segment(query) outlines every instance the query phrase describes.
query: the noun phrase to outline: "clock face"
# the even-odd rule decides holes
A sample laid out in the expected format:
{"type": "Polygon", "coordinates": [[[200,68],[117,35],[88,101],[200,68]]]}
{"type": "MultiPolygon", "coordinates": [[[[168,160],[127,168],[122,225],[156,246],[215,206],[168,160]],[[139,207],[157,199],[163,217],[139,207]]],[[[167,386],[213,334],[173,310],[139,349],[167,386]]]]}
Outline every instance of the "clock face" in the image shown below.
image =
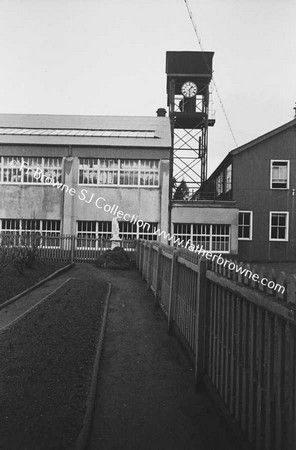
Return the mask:
{"type": "Polygon", "coordinates": [[[187,82],[186,82],[182,85],[181,92],[182,93],[184,97],[190,98],[195,96],[197,93],[197,87],[194,82],[189,81],[187,82]]]}

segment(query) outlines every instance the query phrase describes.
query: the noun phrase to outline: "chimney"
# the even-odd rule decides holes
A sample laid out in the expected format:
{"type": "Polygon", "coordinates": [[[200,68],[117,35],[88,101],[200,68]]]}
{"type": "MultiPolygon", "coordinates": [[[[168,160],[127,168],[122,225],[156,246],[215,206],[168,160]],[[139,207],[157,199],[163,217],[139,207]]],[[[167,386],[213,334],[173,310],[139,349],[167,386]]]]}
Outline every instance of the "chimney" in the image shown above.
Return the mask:
{"type": "Polygon", "coordinates": [[[165,108],[158,108],[157,112],[156,110],[157,116],[158,117],[164,117],[166,116],[166,112],[167,112],[165,108]]]}

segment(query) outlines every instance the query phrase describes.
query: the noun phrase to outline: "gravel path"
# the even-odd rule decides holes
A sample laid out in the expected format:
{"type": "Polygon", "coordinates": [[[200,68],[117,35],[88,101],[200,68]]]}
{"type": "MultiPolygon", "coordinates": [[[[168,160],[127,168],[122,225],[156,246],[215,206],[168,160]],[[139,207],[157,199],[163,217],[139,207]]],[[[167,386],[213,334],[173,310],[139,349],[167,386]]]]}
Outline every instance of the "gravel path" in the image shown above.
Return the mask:
{"type": "Polygon", "coordinates": [[[98,382],[96,404],[88,450],[196,450],[239,450],[240,446],[229,432],[223,419],[218,416],[213,405],[204,393],[194,393],[194,376],[192,367],[175,337],[166,335],[166,323],[162,313],[154,308],[154,299],[151,293],[147,292],[145,283],[141,279],[138,273],[131,271],[118,271],[106,270],[101,272],[104,281],[112,283],[112,288],[103,355],[98,382]]]}

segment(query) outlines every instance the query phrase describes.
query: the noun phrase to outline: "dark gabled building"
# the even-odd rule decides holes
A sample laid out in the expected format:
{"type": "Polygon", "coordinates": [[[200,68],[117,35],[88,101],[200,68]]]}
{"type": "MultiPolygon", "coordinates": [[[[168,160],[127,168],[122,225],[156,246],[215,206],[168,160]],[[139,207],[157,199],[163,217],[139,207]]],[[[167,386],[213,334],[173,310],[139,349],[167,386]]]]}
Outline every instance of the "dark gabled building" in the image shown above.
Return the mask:
{"type": "Polygon", "coordinates": [[[237,203],[239,210],[238,243],[238,255],[241,260],[252,261],[296,261],[296,118],[282,126],[246,144],[231,151],[222,162],[194,195],[192,200],[203,199],[231,200],[237,203]]]}

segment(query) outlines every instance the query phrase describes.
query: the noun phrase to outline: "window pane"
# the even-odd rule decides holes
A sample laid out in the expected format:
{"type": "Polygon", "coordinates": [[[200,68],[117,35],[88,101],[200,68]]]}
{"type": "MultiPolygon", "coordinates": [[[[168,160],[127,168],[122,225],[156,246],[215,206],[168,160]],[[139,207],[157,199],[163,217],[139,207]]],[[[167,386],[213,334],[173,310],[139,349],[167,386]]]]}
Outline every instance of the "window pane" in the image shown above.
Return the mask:
{"type": "Polygon", "coordinates": [[[278,217],[278,222],[279,226],[285,226],[286,220],[286,216],[280,215],[278,217]]]}
{"type": "Polygon", "coordinates": [[[157,186],[158,184],[158,169],[159,161],[157,160],[141,160],[140,163],[140,185],[157,186]]]}
{"type": "Polygon", "coordinates": [[[231,190],[232,186],[232,165],[229,165],[226,170],[226,190],[224,191],[229,192],[227,191],[231,190]]]}
{"type": "Polygon", "coordinates": [[[44,176],[53,179],[54,181],[61,182],[62,180],[62,158],[52,158],[47,157],[45,158],[44,159],[44,169],[43,167],[44,176]]]}
{"type": "Polygon", "coordinates": [[[279,228],[278,233],[278,238],[281,239],[285,239],[285,228],[279,228]]]}
{"type": "Polygon", "coordinates": [[[287,213],[272,213],[271,216],[271,228],[270,233],[271,235],[271,239],[286,240],[287,238],[287,213]]]}
{"type": "Polygon", "coordinates": [[[118,184],[118,159],[100,159],[100,168],[99,183],[102,184],[106,184],[110,185],[118,184]]]}
{"type": "Polygon", "coordinates": [[[139,160],[120,160],[120,184],[123,185],[138,185],[139,183],[138,178],[139,180],[139,160]]]}
{"type": "Polygon", "coordinates": [[[22,171],[20,170],[22,159],[21,157],[0,157],[0,160],[2,160],[2,175],[1,182],[8,183],[21,183],[22,181],[22,171]],[[12,162],[13,160],[14,164],[12,166],[12,162]]]}
{"type": "Polygon", "coordinates": [[[145,223],[143,227],[139,227],[139,238],[141,239],[152,240],[156,240],[158,239],[158,235],[153,232],[158,229],[158,223],[154,222],[148,222],[149,228],[145,223]]]}
{"type": "Polygon", "coordinates": [[[239,219],[238,234],[238,238],[243,239],[250,239],[251,237],[251,212],[239,212],[239,219]]]}
{"type": "Polygon", "coordinates": [[[287,188],[288,184],[288,162],[286,161],[273,161],[272,164],[272,188],[287,188]]]}
{"type": "MultiPolygon", "coordinates": [[[[174,224],[174,234],[175,238],[180,238],[180,240],[183,240],[182,246],[185,246],[187,241],[190,241],[190,245],[199,246],[199,248],[203,248],[205,250],[216,252],[220,251],[223,252],[229,252],[230,244],[230,225],[191,224],[174,224]]],[[[174,244],[178,246],[178,243],[174,244]]]]}
{"type": "Polygon", "coordinates": [[[119,222],[119,234],[121,238],[122,239],[136,239],[137,237],[137,224],[129,222],[121,222],[123,221],[119,222]]]}
{"type": "Polygon", "coordinates": [[[79,183],[82,184],[87,184],[96,185],[98,180],[98,161],[97,159],[89,158],[79,158],[79,183]]]}

